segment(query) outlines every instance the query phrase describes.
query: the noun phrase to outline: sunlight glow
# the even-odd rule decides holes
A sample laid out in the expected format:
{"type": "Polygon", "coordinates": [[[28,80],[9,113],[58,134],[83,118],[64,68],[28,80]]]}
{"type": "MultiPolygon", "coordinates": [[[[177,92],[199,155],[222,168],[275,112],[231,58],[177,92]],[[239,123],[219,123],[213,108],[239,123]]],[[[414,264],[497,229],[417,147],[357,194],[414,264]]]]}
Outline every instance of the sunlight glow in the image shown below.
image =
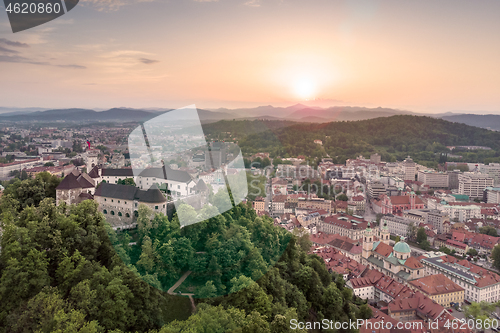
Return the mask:
{"type": "Polygon", "coordinates": [[[315,93],[316,88],[314,84],[311,80],[307,79],[300,79],[295,82],[295,87],[294,85],[296,95],[299,97],[307,100],[313,98],[315,93]]]}

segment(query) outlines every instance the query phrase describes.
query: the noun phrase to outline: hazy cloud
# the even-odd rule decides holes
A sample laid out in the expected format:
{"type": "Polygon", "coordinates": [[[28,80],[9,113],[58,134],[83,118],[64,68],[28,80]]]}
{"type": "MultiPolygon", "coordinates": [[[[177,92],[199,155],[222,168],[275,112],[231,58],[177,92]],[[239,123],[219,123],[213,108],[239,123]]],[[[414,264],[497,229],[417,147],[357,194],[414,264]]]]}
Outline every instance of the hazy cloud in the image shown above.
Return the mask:
{"type": "Polygon", "coordinates": [[[70,65],[56,65],[54,66],[65,68],[82,69],[86,69],[87,67],[85,66],[73,64],[68,64],[70,65]]]}
{"type": "Polygon", "coordinates": [[[19,53],[18,51],[9,49],[4,47],[0,45],[0,53],[11,53],[9,54],[15,53],[15,54],[19,53]]]}
{"type": "Polygon", "coordinates": [[[13,47],[29,47],[29,45],[28,44],[15,41],[11,41],[5,38],[0,38],[0,44],[2,44],[13,47]]]}
{"type": "Polygon", "coordinates": [[[146,2],[152,2],[156,0],[81,0],[81,3],[85,3],[91,5],[89,6],[95,7],[98,11],[102,11],[107,12],[119,10],[123,6],[146,2]]]}
{"type": "Polygon", "coordinates": [[[35,61],[31,59],[18,55],[0,55],[0,62],[19,63],[24,63],[38,65],[49,65],[51,64],[47,62],[43,62],[35,61]]]}
{"type": "Polygon", "coordinates": [[[151,64],[157,63],[159,62],[158,60],[154,60],[145,58],[140,58],[139,61],[143,63],[148,65],[151,64]]]}
{"type": "Polygon", "coordinates": [[[82,69],[86,69],[86,67],[84,66],[74,64],[64,65],[55,65],[48,62],[40,61],[38,61],[24,57],[20,55],[4,55],[0,54],[0,62],[15,63],[20,63],[38,65],[47,66],[51,66],[65,68],[82,69]]]}
{"type": "Polygon", "coordinates": [[[246,2],[245,3],[246,6],[255,7],[260,7],[261,3],[261,1],[259,0],[250,0],[246,2]]]}

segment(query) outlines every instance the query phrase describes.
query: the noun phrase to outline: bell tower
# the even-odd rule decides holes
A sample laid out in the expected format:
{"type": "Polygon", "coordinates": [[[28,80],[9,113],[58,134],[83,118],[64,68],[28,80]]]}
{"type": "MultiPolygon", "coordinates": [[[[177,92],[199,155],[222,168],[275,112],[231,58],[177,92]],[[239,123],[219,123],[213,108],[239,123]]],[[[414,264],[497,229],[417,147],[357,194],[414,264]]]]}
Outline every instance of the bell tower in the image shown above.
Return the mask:
{"type": "Polygon", "coordinates": [[[380,235],[380,241],[388,245],[389,245],[390,241],[390,233],[388,229],[387,222],[384,221],[382,228],[381,226],[380,235]]]}
{"type": "Polygon", "coordinates": [[[373,250],[374,236],[373,230],[371,228],[370,222],[368,222],[368,225],[364,233],[363,240],[362,257],[366,259],[367,258],[371,255],[371,251],[373,250]]]}

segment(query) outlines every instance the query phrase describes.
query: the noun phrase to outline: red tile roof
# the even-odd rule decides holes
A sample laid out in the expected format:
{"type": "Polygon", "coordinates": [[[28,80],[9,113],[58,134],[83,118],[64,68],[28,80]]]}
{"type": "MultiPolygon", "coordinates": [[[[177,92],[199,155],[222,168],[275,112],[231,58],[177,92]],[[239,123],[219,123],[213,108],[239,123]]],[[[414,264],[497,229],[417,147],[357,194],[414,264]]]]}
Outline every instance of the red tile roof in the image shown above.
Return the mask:
{"type": "Polygon", "coordinates": [[[414,269],[423,268],[423,266],[419,261],[417,258],[410,256],[405,262],[405,266],[411,269],[414,269]]]}
{"type": "Polygon", "coordinates": [[[464,289],[442,274],[437,274],[435,275],[431,275],[414,280],[410,281],[409,283],[423,292],[429,295],[438,295],[451,293],[461,291],[465,290],[464,289]]]}

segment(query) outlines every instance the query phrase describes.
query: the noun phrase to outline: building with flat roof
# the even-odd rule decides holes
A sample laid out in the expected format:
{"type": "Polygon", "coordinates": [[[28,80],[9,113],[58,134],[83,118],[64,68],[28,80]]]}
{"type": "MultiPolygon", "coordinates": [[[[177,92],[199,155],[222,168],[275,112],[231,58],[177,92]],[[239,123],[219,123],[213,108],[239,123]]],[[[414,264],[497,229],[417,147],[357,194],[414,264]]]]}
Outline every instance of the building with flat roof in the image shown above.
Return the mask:
{"type": "Polygon", "coordinates": [[[425,185],[427,185],[431,188],[448,188],[449,186],[449,181],[448,174],[445,172],[439,172],[432,170],[419,170],[418,173],[418,181],[422,182],[425,185]]]}
{"type": "Polygon", "coordinates": [[[415,180],[416,168],[416,163],[408,156],[403,162],[404,180],[410,180],[414,181],[415,180]]]}
{"type": "Polygon", "coordinates": [[[409,230],[409,226],[412,222],[415,226],[419,224],[411,220],[406,218],[392,215],[386,215],[381,218],[381,224],[386,224],[391,235],[401,236],[408,237],[409,230]]]}
{"type": "Polygon", "coordinates": [[[459,189],[458,187],[459,194],[463,194],[467,195],[472,198],[482,198],[484,190],[488,187],[494,187],[494,180],[490,175],[476,172],[466,172],[458,176],[459,184],[459,189]]]}

